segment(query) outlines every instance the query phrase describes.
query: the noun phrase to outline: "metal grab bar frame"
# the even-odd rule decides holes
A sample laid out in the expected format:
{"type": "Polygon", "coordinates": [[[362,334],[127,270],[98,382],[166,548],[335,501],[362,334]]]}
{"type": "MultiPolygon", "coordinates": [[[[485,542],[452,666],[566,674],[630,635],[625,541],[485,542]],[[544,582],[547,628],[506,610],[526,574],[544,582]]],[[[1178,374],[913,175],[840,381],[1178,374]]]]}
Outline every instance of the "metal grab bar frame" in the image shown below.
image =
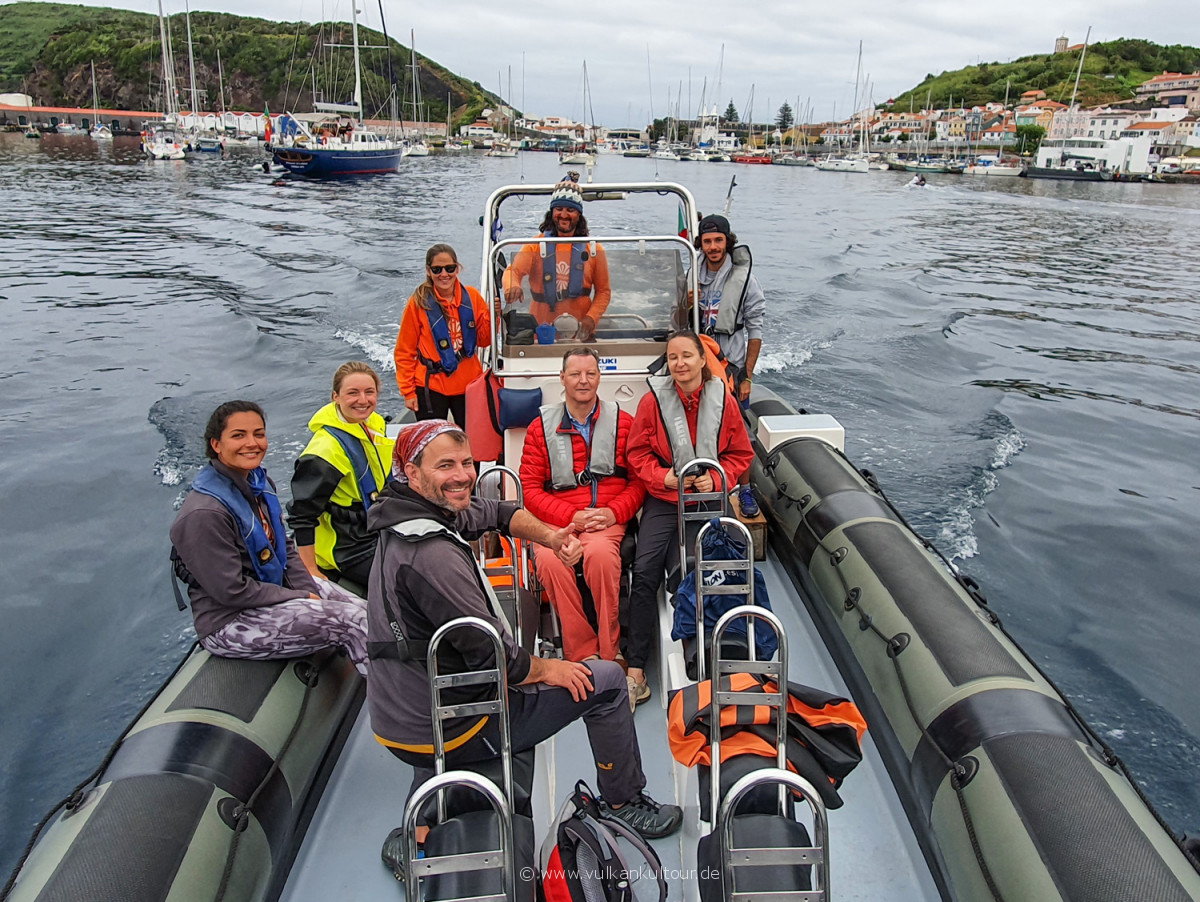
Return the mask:
{"type": "MultiPolygon", "coordinates": [[[[706,677],[706,659],[704,637],[704,595],[742,595],[746,597],[745,605],[755,605],[753,542],[749,529],[735,517],[720,516],[712,518],[702,526],[696,537],[694,549],[696,577],[695,584],[696,601],[695,606],[696,621],[697,679],[702,682],[706,677]],[[728,529],[733,528],[741,533],[741,537],[745,544],[746,552],[744,559],[714,560],[710,561],[703,559],[702,540],[706,533],[714,527],[715,522],[728,529]],[[745,587],[726,587],[719,589],[705,587],[704,574],[718,570],[741,570],[746,573],[747,581],[745,587]]],[[[755,637],[752,623],[748,631],[748,641],[750,660],[755,660],[755,637]]]]}
{"type": "Polygon", "coordinates": [[[746,902],[764,897],[754,893],[736,893],[734,885],[734,855],[741,857],[737,865],[755,867],[800,864],[812,865],[817,878],[815,890],[777,891],[770,898],[800,902],[829,902],[829,873],[828,819],[825,806],[814,786],[802,777],[785,769],[769,768],[744,775],[732,786],[728,795],[722,802],[715,827],[719,831],[722,866],[722,896],[731,902],[746,902]],[[733,813],[740,798],[752,788],[767,783],[779,783],[781,794],[791,790],[800,795],[813,812],[815,839],[810,847],[770,848],[734,847],[733,842],[733,813]]]}
{"type": "MultiPolygon", "coordinates": [[[[470,897],[469,902],[505,902],[516,898],[516,874],[512,817],[508,801],[493,781],[475,772],[457,770],[440,773],[420,787],[408,802],[404,817],[406,899],[417,900],[421,898],[419,884],[422,877],[479,870],[502,869],[505,893],[470,897]],[[440,804],[444,790],[456,785],[467,785],[486,796],[499,817],[499,849],[433,857],[418,858],[416,835],[419,812],[429,798],[436,793],[440,804]]],[[[468,902],[467,898],[447,902],[468,902]]]]}
{"type": "Polygon", "coordinates": [[[680,580],[687,574],[687,544],[686,531],[688,522],[706,520],[714,516],[726,517],[730,514],[728,477],[720,463],[712,459],[696,457],[677,472],[678,484],[677,488],[678,504],[678,547],[680,574],[680,580]],[[721,489],[704,493],[695,492],[685,493],[684,480],[694,470],[702,472],[713,471],[720,475],[721,489]],[[713,502],[719,503],[721,507],[719,511],[708,511],[701,509],[704,505],[713,502]],[[687,510],[686,504],[696,504],[698,509],[691,511],[687,510]]]}
{"type": "MultiPolygon", "coordinates": [[[[716,809],[720,794],[720,713],[723,706],[740,704],[778,708],[776,716],[776,766],[786,771],[788,646],[786,633],[778,616],[765,608],[755,605],[742,605],[727,612],[719,619],[713,631],[712,644],[713,671],[710,694],[710,818],[716,809]],[[777,635],[778,652],[774,661],[739,661],[720,658],[720,644],[726,630],[736,620],[743,617],[748,618],[748,632],[752,634],[755,627],[754,620],[759,619],[768,623],[777,635]],[[753,673],[775,678],[776,693],[757,693],[724,691],[720,689],[721,676],[735,673],[753,673]]],[[[780,800],[780,813],[785,814],[785,798],[781,789],[780,800]]]]}
{"type": "MultiPolygon", "coordinates": [[[[507,703],[507,673],[504,664],[506,658],[500,634],[492,624],[478,617],[464,616],[447,622],[436,631],[430,641],[426,661],[431,697],[435,773],[439,775],[445,772],[445,742],[443,721],[450,718],[479,714],[496,715],[499,720],[499,732],[505,799],[515,799],[514,791],[511,741],[507,703]],[[451,632],[461,628],[472,628],[483,632],[492,642],[496,664],[493,668],[465,673],[443,675],[438,672],[437,651],[444,638],[451,632]],[[494,683],[498,694],[495,700],[455,705],[441,705],[441,691],[449,687],[494,683]]],[[[438,794],[438,820],[445,819],[445,806],[444,795],[438,794]]]]}

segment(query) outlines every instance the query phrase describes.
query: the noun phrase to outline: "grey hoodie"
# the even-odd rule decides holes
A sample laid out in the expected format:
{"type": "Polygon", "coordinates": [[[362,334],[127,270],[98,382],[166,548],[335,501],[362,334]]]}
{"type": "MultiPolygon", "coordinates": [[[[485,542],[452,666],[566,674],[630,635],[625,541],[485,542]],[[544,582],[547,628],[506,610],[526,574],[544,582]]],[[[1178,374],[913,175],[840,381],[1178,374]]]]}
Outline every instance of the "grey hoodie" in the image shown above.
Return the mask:
{"type": "MultiPolygon", "coordinates": [[[[368,529],[378,533],[379,541],[368,589],[368,643],[373,647],[393,641],[385,599],[397,616],[409,645],[425,645],[441,625],[461,616],[475,616],[494,624],[504,637],[507,677],[510,688],[525,680],[531,667],[530,655],[518,646],[490,610],[481,575],[467,549],[447,536],[436,535],[414,542],[387,528],[410,519],[431,519],[459,533],[464,539],[473,539],[494,528],[506,533],[517,504],[473,498],[469,508],[455,516],[431,503],[404,484],[387,486],[368,512],[368,529]]],[[[368,703],[374,733],[384,744],[417,752],[432,753],[431,702],[423,652],[420,661],[401,661],[394,657],[373,657],[369,668],[368,703]]],[[[495,666],[491,643],[467,631],[457,631],[442,643],[439,663],[448,673],[495,666]]],[[[452,747],[455,738],[474,729],[480,718],[447,721],[445,736],[452,747]]],[[[444,700],[462,702],[485,697],[476,687],[467,687],[460,696],[443,693],[444,700]]]]}

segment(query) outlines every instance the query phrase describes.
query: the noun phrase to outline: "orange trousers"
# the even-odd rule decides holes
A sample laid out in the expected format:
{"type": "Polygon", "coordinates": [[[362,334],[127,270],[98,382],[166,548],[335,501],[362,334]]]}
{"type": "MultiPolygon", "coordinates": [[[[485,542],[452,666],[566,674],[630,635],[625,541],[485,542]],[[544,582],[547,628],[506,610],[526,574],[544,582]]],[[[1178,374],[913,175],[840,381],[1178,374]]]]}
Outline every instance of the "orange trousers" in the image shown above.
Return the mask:
{"type": "Polygon", "coordinates": [[[534,544],[534,557],[538,576],[560,620],[564,654],[568,661],[581,661],[588,656],[598,654],[603,660],[614,660],[619,650],[619,596],[621,569],[620,546],[626,528],[624,524],[618,524],[601,531],[585,532],[579,535],[583,550],[583,574],[595,603],[599,632],[593,631],[585,614],[574,570],[560,562],[551,549],[534,544]]]}

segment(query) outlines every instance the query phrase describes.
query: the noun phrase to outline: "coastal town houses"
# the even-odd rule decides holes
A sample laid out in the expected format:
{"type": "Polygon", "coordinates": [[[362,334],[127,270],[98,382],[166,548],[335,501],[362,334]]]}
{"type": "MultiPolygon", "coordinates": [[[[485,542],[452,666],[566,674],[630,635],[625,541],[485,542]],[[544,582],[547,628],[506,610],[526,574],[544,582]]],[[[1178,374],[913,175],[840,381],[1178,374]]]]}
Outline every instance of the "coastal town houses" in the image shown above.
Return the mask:
{"type": "Polygon", "coordinates": [[[1140,99],[1151,99],[1167,106],[1180,106],[1194,110],[1200,110],[1200,70],[1189,74],[1164,72],[1160,75],[1155,76],[1138,87],[1135,92],[1140,99]]]}

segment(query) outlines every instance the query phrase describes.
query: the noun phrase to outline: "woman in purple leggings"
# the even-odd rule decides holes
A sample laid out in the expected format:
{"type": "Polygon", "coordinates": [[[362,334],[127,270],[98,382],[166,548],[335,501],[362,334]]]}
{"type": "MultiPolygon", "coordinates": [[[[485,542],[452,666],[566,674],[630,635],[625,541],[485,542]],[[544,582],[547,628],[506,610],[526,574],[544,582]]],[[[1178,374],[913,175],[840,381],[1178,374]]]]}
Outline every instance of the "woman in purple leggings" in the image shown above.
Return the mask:
{"type": "Polygon", "coordinates": [[[327,593],[338,597],[322,598],[317,582],[310,576],[285,529],[274,483],[261,465],[268,446],[264,414],[258,403],[232,400],[216,408],[205,430],[205,451],[210,463],[199,473],[169,532],[178,560],[177,573],[187,584],[195,625],[201,644],[213,655],[261,660],[302,656],[330,646],[343,646],[361,671],[366,663],[366,601],[323,584],[327,593]]]}

